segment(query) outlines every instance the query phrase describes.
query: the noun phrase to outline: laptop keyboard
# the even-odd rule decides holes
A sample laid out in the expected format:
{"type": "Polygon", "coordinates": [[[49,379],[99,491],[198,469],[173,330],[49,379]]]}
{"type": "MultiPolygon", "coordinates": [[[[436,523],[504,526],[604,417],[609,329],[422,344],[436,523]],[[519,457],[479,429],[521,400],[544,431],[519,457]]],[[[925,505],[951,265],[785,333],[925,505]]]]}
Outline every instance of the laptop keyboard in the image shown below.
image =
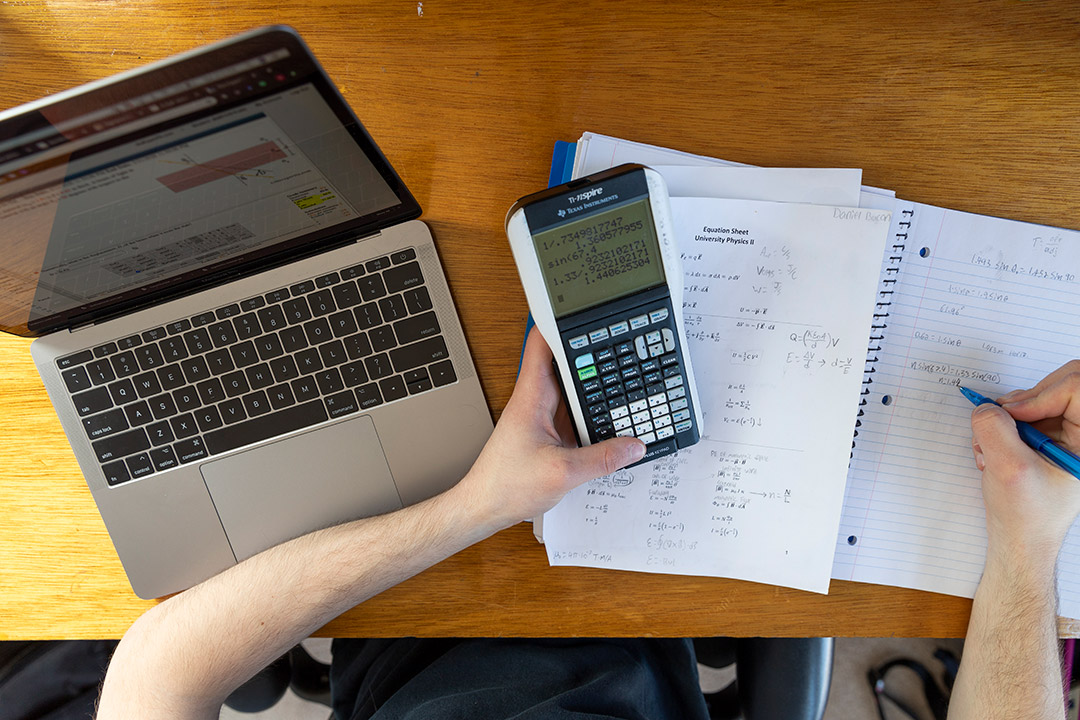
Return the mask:
{"type": "Polygon", "coordinates": [[[111,342],[58,359],[57,364],[109,485],[115,485],[424,392],[456,381],[456,375],[413,248],[408,248],[383,257],[111,342]]]}

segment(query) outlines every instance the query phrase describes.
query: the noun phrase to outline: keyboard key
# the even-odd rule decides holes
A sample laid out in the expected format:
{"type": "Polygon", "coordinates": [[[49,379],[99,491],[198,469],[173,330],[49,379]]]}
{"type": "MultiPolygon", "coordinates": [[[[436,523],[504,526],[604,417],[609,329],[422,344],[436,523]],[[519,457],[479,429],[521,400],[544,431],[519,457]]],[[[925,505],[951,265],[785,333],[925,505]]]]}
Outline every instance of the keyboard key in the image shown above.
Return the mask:
{"type": "MultiPolygon", "coordinates": [[[[86,369],[93,384],[98,385],[104,384],[112,381],[116,379],[112,366],[107,358],[106,359],[95,360],[86,365],[86,369]]],[[[134,366],[137,371],[137,365],[134,366]]]]}
{"type": "Polygon", "coordinates": [[[240,302],[240,306],[241,310],[246,312],[253,311],[265,306],[266,302],[262,296],[257,296],[240,302]]]}
{"type": "Polygon", "coordinates": [[[398,344],[391,326],[382,326],[371,330],[368,334],[369,340],[373,348],[377,352],[384,351],[394,347],[398,344]]]}
{"type": "Polygon", "coordinates": [[[287,323],[282,306],[274,305],[258,311],[257,316],[262,326],[263,332],[273,332],[281,330],[286,327],[287,323]]]}
{"type": "Polygon", "coordinates": [[[132,478],[134,479],[154,473],[154,467],[147,453],[142,453],[134,457],[129,458],[125,461],[132,478]]]}
{"type": "Polygon", "coordinates": [[[358,265],[347,268],[341,271],[341,275],[343,279],[353,279],[361,276],[365,274],[363,264],[358,264],[358,265]]]}
{"type": "Polygon", "coordinates": [[[273,387],[267,391],[268,396],[271,406],[275,411],[294,404],[295,400],[291,389],[287,382],[273,387]]]}
{"type": "Polygon", "coordinates": [[[180,463],[185,464],[201,459],[206,458],[208,454],[202,437],[193,437],[193,438],[175,443],[173,446],[175,456],[179,459],[180,463]]]}
{"type": "Polygon", "coordinates": [[[175,438],[171,428],[167,421],[162,421],[150,425],[146,428],[150,441],[153,446],[159,446],[167,443],[171,443],[175,438]]]}
{"type": "Polygon", "coordinates": [[[212,453],[217,454],[320,423],[328,419],[326,409],[321,401],[316,400],[288,408],[250,420],[221,428],[206,434],[206,444],[212,453]]]}
{"type": "Polygon", "coordinates": [[[347,309],[361,302],[361,298],[359,290],[355,282],[350,280],[332,288],[332,293],[337,307],[341,309],[347,309]]]}
{"type": "Polygon", "coordinates": [[[99,462],[103,463],[137,453],[149,449],[150,445],[145,431],[141,428],[106,437],[91,443],[99,462]]]}
{"type": "Polygon", "coordinates": [[[285,302],[282,306],[286,318],[290,324],[297,324],[311,319],[312,315],[306,301],[302,296],[285,302]]]}
{"type": "Polygon", "coordinates": [[[428,291],[425,287],[421,287],[407,291],[402,295],[409,313],[415,314],[432,309],[432,303],[428,291]]]}
{"type": "Polygon", "coordinates": [[[299,376],[299,371],[293,358],[289,356],[284,356],[270,362],[269,366],[276,382],[282,383],[293,379],[299,376]]]}
{"type": "Polygon", "coordinates": [[[321,370],[323,366],[319,355],[317,349],[313,348],[308,349],[295,354],[294,358],[296,361],[300,374],[304,375],[321,370]]]}
{"type": "Polygon", "coordinates": [[[268,293],[264,296],[267,303],[272,304],[280,303],[290,298],[290,294],[287,289],[283,288],[268,293]]]}
{"type": "Polygon", "coordinates": [[[190,437],[198,433],[195,420],[193,415],[189,414],[184,414],[170,420],[170,425],[177,439],[182,439],[190,437]]]}
{"type": "Polygon", "coordinates": [[[382,404],[382,398],[377,385],[374,382],[355,389],[354,393],[361,409],[367,409],[382,404]]]}
{"type": "Polygon", "coordinates": [[[194,327],[201,327],[215,322],[216,317],[213,311],[207,311],[191,318],[191,322],[194,327]]]}
{"type": "Polygon", "coordinates": [[[268,399],[265,393],[261,390],[244,396],[243,399],[244,406],[249,416],[253,418],[267,413],[271,411],[268,399]]]}
{"type": "Polygon", "coordinates": [[[230,371],[235,368],[230,351],[226,348],[222,348],[206,355],[207,364],[212,375],[219,375],[230,371]]]}
{"type": "Polygon", "coordinates": [[[406,264],[393,267],[382,274],[385,281],[387,289],[391,292],[399,292],[411,289],[423,284],[423,276],[418,262],[411,262],[406,264]]]}
{"type": "Polygon", "coordinates": [[[178,364],[173,364],[160,369],[156,372],[160,382],[162,390],[167,391],[173,390],[182,386],[185,382],[182,370],[178,364]]]}
{"type": "Polygon", "coordinates": [[[368,273],[373,273],[390,267],[390,261],[389,257],[382,257],[371,260],[365,263],[365,267],[368,273]]]}
{"type": "Polygon", "coordinates": [[[440,336],[415,343],[390,351],[390,358],[396,371],[401,372],[448,358],[449,354],[444,339],[440,336]]]}
{"type": "Polygon", "coordinates": [[[344,385],[340,372],[335,367],[319,372],[315,377],[320,391],[323,395],[327,395],[342,390],[344,385]]]}
{"type": "MultiPolygon", "coordinates": [[[[395,323],[393,327],[399,343],[403,345],[440,334],[440,327],[435,312],[428,312],[419,315],[413,316],[395,323]]],[[[611,370],[604,370],[603,364],[600,369],[601,374],[611,370]]],[[[611,360],[612,370],[616,364],[611,360]]]]}
{"type": "MultiPolygon", "coordinates": [[[[232,321],[238,339],[243,340],[249,339],[258,335],[262,332],[259,320],[255,313],[249,313],[235,318],[232,321]]],[[[271,329],[266,332],[272,332],[271,329]]]]}
{"type": "Polygon", "coordinates": [[[430,366],[429,371],[433,385],[438,387],[452,383],[457,380],[451,360],[446,360],[430,366]]]}
{"type": "Polygon", "coordinates": [[[148,372],[135,377],[132,381],[138,396],[144,399],[158,394],[162,392],[162,387],[159,380],[158,375],[152,372],[148,372]]]}
{"type": "Polygon", "coordinates": [[[402,295],[398,294],[378,300],[378,303],[381,313],[385,321],[390,322],[406,317],[408,312],[404,301],[402,295]]]}
{"type": "Polygon", "coordinates": [[[317,384],[313,377],[303,377],[292,382],[291,385],[297,402],[303,402],[319,397],[319,392],[317,384]]]}
{"type": "Polygon", "coordinates": [[[432,381],[428,378],[424,378],[414,383],[408,383],[406,386],[410,395],[417,394],[432,389],[432,381]]]}
{"type": "Polygon", "coordinates": [[[186,360],[180,363],[181,368],[188,383],[196,383],[210,377],[210,372],[206,360],[202,357],[194,357],[186,360]]]}
{"type": "Polygon", "coordinates": [[[204,405],[214,404],[225,399],[225,395],[223,387],[220,380],[215,377],[197,384],[196,389],[201,400],[204,405]]]}
{"type": "Polygon", "coordinates": [[[326,288],[332,285],[337,284],[340,280],[338,273],[334,272],[316,278],[315,281],[316,287],[321,288],[326,288]]]}
{"type": "Polygon", "coordinates": [[[218,309],[216,311],[216,317],[221,320],[238,316],[241,312],[238,304],[234,303],[218,309]]]}
{"type": "Polygon", "coordinates": [[[400,376],[392,376],[379,382],[379,386],[385,401],[390,402],[404,397],[408,394],[405,384],[400,376]]]}
{"type": "Polygon", "coordinates": [[[276,334],[269,334],[258,338],[255,342],[257,352],[261,360],[269,360],[284,355],[285,352],[282,346],[281,342],[276,334]]]}
{"type": "Polygon", "coordinates": [[[123,412],[119,407],[100,414],[83,419],[84,428],[89,438],[93,440],[118,432],[129,429],[129,425],[123,412]]]}
{"type": "Polygon", "coordinates": [[[356,333],[358,329],[353,313],[350,311],[343,311],[331,315],[328,319],[332,331],[335,338],[339,338],[356,333]]]}
{"type": "Polygon", "coordinates": [[[239,397],[222,403],[218,406],[223,420],[226,425],[241,421],[247,418],[246,412],[243,407],[243,402],[239,397]]]}
{"type": "Polygon", "coordinates": [[[141,338],[137,335],[133,335],[118,341],[118,346],[120,350],[126,350],[134,348],[142,344],[141,338]]]}
{"type": "MultiPolygon", "coordinates": [[[[148,401],[155,419],[159,420],[170,417],[177,414],[178,403],[174,402],[173,397],[168,394],[163,394],[148,401]]],[[[186,391],[176,391],[181,394],[188,392],[194,393],[193,388],[186,391]]]]}
{"type": "Polygon", "coordinates": [[[333,367],[342,363],[347,360],[343,344],[340,340],[334,340],[323,345],[318,348],[320,356],[324,367],[333,367]]]}
{"type": "Polygon", "coordinates": [[[416,251],[412,248],[408,248],[391,254],[390,257],[393,264],[400,264],[416,258],[416,251]]]}
{"type": "Polygon", "coordinates": [[[350,388],[359,385],[368,381],[368,377],[362,362],[358,360],[353,362],[347,363],[341,366],[340,370],[345,386],[350,388]]]}
{"type": "Polygon", "coordinates": [[[149,451],[150,458],[156,470],[163,471],[175,467],[179,464],[174,451],[173,447],[162,447],[149,451]]]}
{"type": "Polygon", "coordinates": [[[294,353],[307,347],[308,345],[307,338],[302,326],[297,326],[284,329],[280,331],[279,335],[284,351],[288,353],[294,353]]]}
{"type": "Polygon", "coordinates": [[[200,409],[195,414],[196,419],[199,429],[203,432],[215,429],[223,425],[221,417],[217,409],[211,406],[200,409]]]}
{"type": "Polygon", "coordinates": [[[95,358],[101,358],[118,352],[118,348],[115,342],[110,342],[93,348],[93,353],[95,358]]]}
{"type": "Polygon", "coordinates": [[[403,374],[403,379],[407,386],[423,379],[430,379],[427,371],[424,367],[419,369],[409,371],[403,374]]]}
{"type": "Polygon", "coordinates": [[[185,332],[191,329],[191,325],[190,321],[186,319],[167,324],[165,327],[169,335],[174,335],[185,332]]]}
{"type": "Polygon", "coordinates": [[[102,470],[108,485],[113,486],[127,481],[131,479],[124,461],[117,461],[102,466],[102,470]]]}
{"type": "Polygon", "coordinates": [[[248,368],[245,372],[251,390],[257,390],[268,387],[274,383],[274,379],[269,367],[265,362],[248,368]]]}
{"type": "Polygon", "coordinates": [[[370,377],[374,380],[381,379],[392,375],[394,371],[391,366],[389,357],[384,353],[365,358],[365,367],[370,377]]]}
{"type": "Polygon", "coordinates": [[[237,338],[233,324],[230,320],[214,324],[208,329],[216,348],[223,348],[236,342],[237,338]]]}
{"type": "Polygon", "coordinates": [[[83,367],[76,367],[63,372],[62,376],[69,392],[74,393],[88,389],[92,386],[86,369],[83,367]]]}
{"type": "Polygon", "coordinates": [[[293,285],[289,288],[291,295],[295,298],[302,295],[305,295],[315,290],[315,284],[313,280],[308,280],[293,285]]]}
{"type": "Polygon", "coordinates": [[[383,320],[379,311],[377,304],[372,302],[361,306],[354,309],[354,313],[359,329],[366,330],[382,324],[383,320]]]}
{"type": "Polygon", "coordinates": [[[142,340],[147,343],[153,342],[162,339],[166,336],[165,328],[159,327],[146,331],[141,334],[142,340]]]}
{"type": "Polygon", "coordinates": [[[359,406],[353,392],[347,390],[324,398],[324,403],[330,418],[337,418],[359,411],[359,406]]]}
{"type": "Polygon", "coordinates": [[[189,354],[182,338],[170,337],[160,342],[159,346],[162,354],[166,362],[177,362],[189,356],[189,354]]]}
{"type": "Polygon", "coordinates": [[[96,388],[77,394],[72,397],[77,413],[82,416],[100,412],[113,406],[107,388],[96,388]]]}
{"type": "Polygon", "coordinates": [[[366,334],[360,334],[351,336],[345,339],[344,344],[347,356],[351,359],[356,359],[365,357],[373,352],[370,342],[366,334]]]}
{"type": "Polygon", "coordinates": [[[258,355],[253,343],[249,340],[229,348],[236,368],[243,368],[253,364],[259,361],[258,355]]]}
{"type": "Polygon", "coordinates": [[[357,280],[357,284],[364,301],[371,301],[387,295],[387,290],[380,275],[369,275],[357,280]]]}
{"type": "Polygon", "coordinates": [[[56,360],[58,368],[62,370],[68,369],[86,362],[94,358],[91,350],[85,350],[56,360]]]}
{"type": "Polygon", "coordinates": [[[331,313],[337,310],[331,291],[327,289],[313,293],[307,298],[310,309],[314,317],[320,317],[331,313]]]}
{"type": "MultiPolygon", "coordinates": [[[[111,364],[117,378],[127,377],[136,374],[141,370],[135,352],[131,351],[123,351],[111,357],[111,364]]],[[[96,363],[91,363],[89,367],[96,363]]]]}
{"type": "Polygon", "coordinates": [[[121,405],[133,401],[137,399],[134,387],[130,379],[124,379],[111,384],[108,388],[114,404],[121,405]]]}
{"type": "Polygon", "coordinates": [[[231,398],[240,396],[250,391],[244,372],[238,371],[224,376],[222,380],[226,395],[231,398]]]}
{"type": "Polygon", "coordinates": [[[158,368],[165,364],[161,351],[156,344],[150,344],[136,349],[135,352],[140,368],[145,371],[158,368]]]}
{"type": "MultiPolygon", "coordinates": [[[[194,387],[189,386],[180,389],[173,392],[171,396],[175,402],[175,405],[179,412],[187,412],[195,409],[201,406],[201,402],[194,387]]],[[[163,404],[163,411],[167,410],[168,406],[163,404]]]]}
{"type": "Polygon", "coordinates": [[[331,340],[333,337],[328,321],[324,318],[320,318],[307,323],[303,326],[308,342],[312,345],[316,345],[331,340]]]}
{"type": "Polygon", "coordinates": [[[129,424],[133,427],[144,425],[150,422],[153,418],[149,405],[146,401],[140,401],[125,407],[124,410],[129,424]]]}

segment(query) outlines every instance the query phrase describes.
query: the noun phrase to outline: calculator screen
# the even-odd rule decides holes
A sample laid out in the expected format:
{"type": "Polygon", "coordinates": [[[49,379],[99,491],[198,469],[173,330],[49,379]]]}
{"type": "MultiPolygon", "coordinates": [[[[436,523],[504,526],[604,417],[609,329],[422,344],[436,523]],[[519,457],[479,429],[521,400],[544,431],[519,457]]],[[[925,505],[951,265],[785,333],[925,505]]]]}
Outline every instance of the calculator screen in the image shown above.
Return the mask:
{"type": "Polygon", "coordinates": [[[649,199],[645,197],[546,229],[532,236],[556,319],[561,318],[596,305],[663,283],[664,277],[649,199]]]}

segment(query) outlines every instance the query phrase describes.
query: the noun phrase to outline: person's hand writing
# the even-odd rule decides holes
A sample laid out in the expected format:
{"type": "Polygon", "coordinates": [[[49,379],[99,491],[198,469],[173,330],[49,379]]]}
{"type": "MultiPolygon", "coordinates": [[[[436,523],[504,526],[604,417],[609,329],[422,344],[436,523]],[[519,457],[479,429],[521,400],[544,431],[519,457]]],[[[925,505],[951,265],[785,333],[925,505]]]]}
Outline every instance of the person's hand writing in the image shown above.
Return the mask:
{"type": "Polygon", "coordinates": [[[987,404],[977,407],[972,414],[973,446],[977,466],[983,471],[983,494],[986,507],[989,548],[991,554],[1001,554],[1027,562],[1054,563],[1066,533],[1080,510],[1080,482],[1028,447],[1017,435],[1014,419],[1033,424],[1063,446],[1075,452],[1080,448],[1080,361],[1074,360],[1050,374],[1032,389],[1015,391],[999,399],[1002,408],[987,404]]]}
{"type": "Polygon", "coordinates": [[[537,515],[551,508],[570,490],[587,481],[613,472],[640,459],[645,451],[645,445],[635,438],[614,438],[583,448],[577,448],[568,414],[562,402],[551,360],[552,354],[540,333],[534,329],[528,338],[516,387],[491,437],[473,467],[458,487],[469,494],[470,500],[485,509],[495,528],[503,528],[537,515]]]}

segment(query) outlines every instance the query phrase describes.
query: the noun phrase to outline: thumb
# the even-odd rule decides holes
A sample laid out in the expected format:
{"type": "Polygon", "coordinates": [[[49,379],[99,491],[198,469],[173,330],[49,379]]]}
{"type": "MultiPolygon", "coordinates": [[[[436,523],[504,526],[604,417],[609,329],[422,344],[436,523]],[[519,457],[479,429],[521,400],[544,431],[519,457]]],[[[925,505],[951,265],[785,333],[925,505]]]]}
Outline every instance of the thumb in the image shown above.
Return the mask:
{"type": "Polygon", "coordinates": [[[636,438],[624,437],[622,438],[612,438],[592,445],[566,450],[569,467],[568,477],[575,486],[595,478],[610,474],[641,459],[645,453],[645,444],[636,438]]]}
{"type": "Polygon", "coordinates": [[[1015,457],[1021,456],[1030,450],[1019,437],[1015,421],[1009,413],[997,405],[985,403],[973,409],[971,420],[973,436],[973,447],[980,470],[988,463],[1004,460],[1010,456],[1015,457]]]}

